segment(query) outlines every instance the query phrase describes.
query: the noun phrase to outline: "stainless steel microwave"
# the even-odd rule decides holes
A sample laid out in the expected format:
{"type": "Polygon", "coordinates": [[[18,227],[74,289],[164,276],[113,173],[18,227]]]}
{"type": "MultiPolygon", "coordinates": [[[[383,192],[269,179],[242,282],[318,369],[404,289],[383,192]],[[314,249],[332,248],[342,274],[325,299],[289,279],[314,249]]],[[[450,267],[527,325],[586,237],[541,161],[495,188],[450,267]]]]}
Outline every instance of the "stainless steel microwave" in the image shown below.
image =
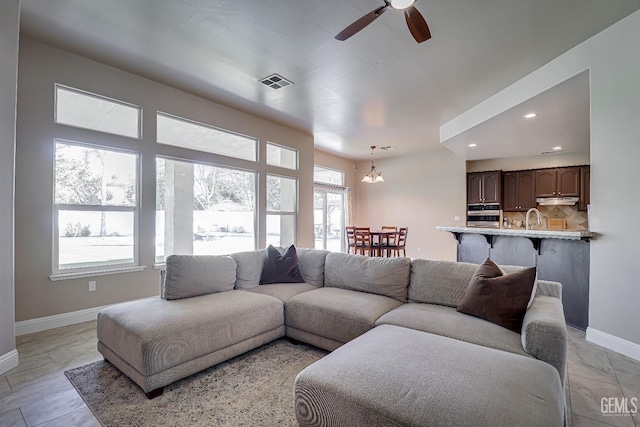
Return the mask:
{"type": "Polygon", "coordinates": [[[501,212],[499,204],[468,204],[467,221],[467,227],[500,228],[501,212]]]}

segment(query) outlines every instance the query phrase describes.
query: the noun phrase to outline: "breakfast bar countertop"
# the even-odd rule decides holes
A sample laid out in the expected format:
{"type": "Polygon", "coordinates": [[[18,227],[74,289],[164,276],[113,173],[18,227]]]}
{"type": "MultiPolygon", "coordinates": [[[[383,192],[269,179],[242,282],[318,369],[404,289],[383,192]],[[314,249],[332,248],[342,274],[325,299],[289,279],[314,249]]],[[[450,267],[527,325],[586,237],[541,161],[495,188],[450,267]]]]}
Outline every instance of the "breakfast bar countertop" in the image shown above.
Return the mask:
{"type": "Polygon", "coordinates": [[[590,231],[570,230],[560,230],[530,229],[530,230],[515,228],[495,228],[467,227],[436,226],[437,231],[445,231],[453,233],[461,233],[476,234],[498,236],[505,236],[522,237],[538,239],[551,239],[574,240],[588,240],[595,237],[595,233],[590,231]]]}

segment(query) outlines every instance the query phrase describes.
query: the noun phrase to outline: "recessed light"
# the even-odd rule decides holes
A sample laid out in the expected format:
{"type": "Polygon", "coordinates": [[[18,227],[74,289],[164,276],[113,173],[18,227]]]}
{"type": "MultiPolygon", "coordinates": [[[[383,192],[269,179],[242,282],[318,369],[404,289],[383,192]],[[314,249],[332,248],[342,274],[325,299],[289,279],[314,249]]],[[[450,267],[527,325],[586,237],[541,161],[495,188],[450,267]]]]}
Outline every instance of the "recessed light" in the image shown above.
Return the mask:
{"type": "Polygon", "coordinates": [[[472,144],[468,144],[468,147],[472,148],[477,146],[477,144],[473,143],[472,144]]]}
{"type": "Polygon", "coordinates": [[[533,118],[537,116],[537,113],[532,112],[532,113],[525,114],[523,117],[529,119],[533,118]]]}
{"type": "Polygon", "coordinates": [[[552,148],[555,151],[559,151],[563,150],[563,147],[559,146],[556,146],[552,148]]]}

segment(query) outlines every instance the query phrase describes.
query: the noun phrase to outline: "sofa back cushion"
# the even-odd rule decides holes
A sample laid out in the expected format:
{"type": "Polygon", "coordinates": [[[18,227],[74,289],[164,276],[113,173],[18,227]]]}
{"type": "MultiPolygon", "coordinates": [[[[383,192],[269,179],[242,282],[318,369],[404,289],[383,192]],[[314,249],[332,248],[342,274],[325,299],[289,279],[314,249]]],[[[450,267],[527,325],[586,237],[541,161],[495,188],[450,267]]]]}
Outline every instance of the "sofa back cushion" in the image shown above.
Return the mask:
{"type": "Polygon", "coordinates": [[[326,258],[330,251],[313,249],[297,248],[298,261],[300,270],[305,282],[316,287],[323,287],[325,278],[325,264],[326,258]]]}
{"type": "Polygon", "coordinates": [[[234,259],[228,256],[203,256],[181,255],[169,255],[166,260],[166,270],[163,276],[161,291],[161,297],[170,300],[179,299],[232,290],[236,280],[236,263],[234,259]]]}
{"type": "Polygon", "coordinates": [[[329,253],[326,258],[325,267],[325,287],[334,287],[371,293],[393,298],[405,303],[407,299],[407,290],[411,268],[411,262],[409,258],[402,257],[394,258],[379,258],[340,253],[329,253]]]}
{"type": "Polygon", "coordinates": [[[411,265],[411,277],[408,292],[408,297],[410,302],[416,302],[443,305],[445,306],[456,307],[465,295],[466,289],[478,266],[474,264],[468,263],[419,259],[413,259],[411,265]]]}
{"type": "Polygon", "coordinates": [[[259,285],[263,267],[267,256],[266,248],[261,250],[241,252],[229,255],[236,261],[237,266],[235,282],[235,289],[249,289],[259,285]]]}
{"type": "MultiPolygon", "coordinates": [[[[478,265],[469,263],[437,260],[413,259],[411,263],[411,277],[408,292],[408,300],[412,302],[435,304],[452,307],[457,307],[463,299],[469,284],[474,275],[478,265]]],[[[526,267],[512,266],[500,266],[506,273],[510,274],[524,269],[526,267]]]]}

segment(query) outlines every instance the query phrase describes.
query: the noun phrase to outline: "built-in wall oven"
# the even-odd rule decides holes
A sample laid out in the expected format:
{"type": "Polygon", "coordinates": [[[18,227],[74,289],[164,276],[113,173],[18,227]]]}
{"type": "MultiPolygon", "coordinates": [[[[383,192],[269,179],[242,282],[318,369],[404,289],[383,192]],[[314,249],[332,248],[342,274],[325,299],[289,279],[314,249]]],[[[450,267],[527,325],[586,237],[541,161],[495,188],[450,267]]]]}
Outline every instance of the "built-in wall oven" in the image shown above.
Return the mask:
{"type": "Polygon", "coordinates": [[[501,215],[500,204],[468,204],[467,223],[468,227],[500,228],[501,215]]]}

